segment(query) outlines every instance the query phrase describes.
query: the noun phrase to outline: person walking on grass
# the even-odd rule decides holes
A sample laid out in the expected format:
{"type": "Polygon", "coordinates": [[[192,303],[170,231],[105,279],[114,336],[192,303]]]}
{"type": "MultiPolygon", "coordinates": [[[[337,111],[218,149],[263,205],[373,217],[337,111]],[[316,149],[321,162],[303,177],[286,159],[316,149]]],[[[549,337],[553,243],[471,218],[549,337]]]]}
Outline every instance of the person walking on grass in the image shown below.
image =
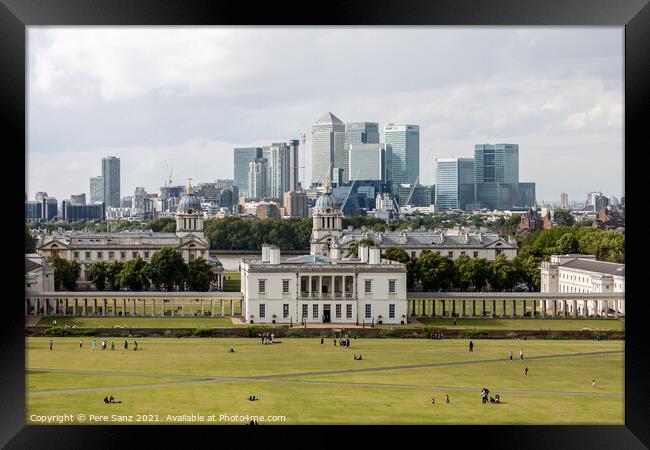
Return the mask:
{"type": "Polygon", "coordinates": [[[93,338],[91,346],[92,350],[96,349],[96,340],[94,339],[93,338]]]}
{"type": "Polygon", "coordinates": [[[447,404],[450,404],[450,396],[447,394],[445,394],[445,400],[447,404]]]}
{"type": "Polygon", "coordinates": [[[522,360],[523,362],[524,358],[524,354],[523,350],[520,350],[520,360],[522,360]]]}
{"type": "Polygon", "coordinates": [[[435,398],[436,397],[432,396],[432,400],[431,401],[432,405],[435,405],[435,398]]]}
{"type": "Polygon", "coordinates": [[[79,347],[81,350],[83,343],[83,342],[81,339],[79,342],[79,347]]]}
{"type": "Polygon", "coordinates": [[[53,342],[50,338],[49,345],[49,349],[52,350],[53,348],[53,342]]]}
{"type": "Polygon", "coordinates": [[[124,348],[125,350],[128,349],[128,343],[126,339],[124,342],[124,348]]]}
{"type": "Polygon", "coordinates": [[[592,381],[592,389],[596,389],[596,381],[594,378],[592,381]]]}
{"type": "Polygon", "coordinates": [[[528,367],[525,367],[524,371],[524,375],[527,376],[528,371],[528,367]]]}
{"type": "Polygon", "coordinates": [[[469,344],[469,352],[473,352],[474,345],[472,341],[470,341],[469,344]]]}
{"type": "Polygon", "coordinates": [[[321,338],[321,339],[320,343],[322,348],[324,345],[324,338],[321,338]]]}
{"type": "Polygon", "coordinates": [[[509,357],[510,361],[513,361],[513,354],[511,350],[509,353],[509,357]]]}
{"type": "Polygon", "coordinates": [[[111,342],[111,350],[115,350],[115,344],[113,340],[111,342]]]}

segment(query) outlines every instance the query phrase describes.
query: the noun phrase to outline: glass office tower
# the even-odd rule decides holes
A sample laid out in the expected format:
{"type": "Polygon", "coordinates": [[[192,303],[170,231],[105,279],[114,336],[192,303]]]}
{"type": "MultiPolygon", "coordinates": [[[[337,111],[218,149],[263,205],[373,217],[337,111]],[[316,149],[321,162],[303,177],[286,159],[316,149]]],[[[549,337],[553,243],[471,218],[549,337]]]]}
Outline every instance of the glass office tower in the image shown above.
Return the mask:
{"type": "Polygon", "coordinates": [[[350,180],[379,180],[383,183],[389,183],[391,179],[392,165],[392,152],[390,147],[380,143],[370,143],[366,144],[356,143],[349,146],[349,164],[350,180]]]}
{"type": "Polygon", "coordinates": [[[261,157],[262,159],[262,147],[247,147],[245,148],[234,148],[234,172],[233,183],[238,189],[240,197],[249,197],[249,171],[250,163],[261,157]]]}
{"type": "Polygon", "coordinates": [[[418,180],[419,176],[420,158],[420,138],[418,125],[402,125],[388,124],[384,129],[384,138],[385,144],[391,148],[393,157],[392,180],[393,185],[398,187],[401,184],[415,184],[418,180]]]}
{"type": "Polygon", "coordinates": [[[436,163],[435,204],[440,210],[453,209],[459,209],[464,210],[466,205],[474,202],[474,176],[475,170],[473,158],[437,158],[436,163]]]}
{"type": "Polygon", "coordinates": [[[345,127],[344,123],[330,112],[328,112],[315,123],[312,128],[312,184],[321,186],[326,178],[332,179],[331,169],[334,167],[345,168],[347,164],[345,148],[345,127]]]}
{"type": "Polygon", "coordinates": [[[120,159],[116,157],[111,156],[102,159],[103,197],[104,195],[103,201],[107,207],[120,207],[121,196],[120,193],[120,159]]]}
{"type": "Polygon", "coordinates": [[[476,185],[475,194],[476,199],[483,207],[500,210],[512,208],[517,203],[519,182],[519,148],[517,144],[502,144],[485,144],[475,145],[474,155],[475,165],[475,181],[476,185]]]}

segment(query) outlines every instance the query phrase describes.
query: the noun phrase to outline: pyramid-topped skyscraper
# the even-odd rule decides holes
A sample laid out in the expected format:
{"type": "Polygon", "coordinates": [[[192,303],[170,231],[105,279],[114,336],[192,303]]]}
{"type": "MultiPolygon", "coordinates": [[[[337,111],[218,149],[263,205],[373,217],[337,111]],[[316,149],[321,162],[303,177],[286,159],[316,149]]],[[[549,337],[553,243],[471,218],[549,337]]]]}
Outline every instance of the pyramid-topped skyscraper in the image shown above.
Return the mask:
{"type": "Polygon", "coordinates": [[[343,122],[330,112],[328,112],[312,125],[312,183],[322,185],[326,178],[332,179],[332,172],[333,168],[346,168],[345,137],[345,126],[343,122]]]}

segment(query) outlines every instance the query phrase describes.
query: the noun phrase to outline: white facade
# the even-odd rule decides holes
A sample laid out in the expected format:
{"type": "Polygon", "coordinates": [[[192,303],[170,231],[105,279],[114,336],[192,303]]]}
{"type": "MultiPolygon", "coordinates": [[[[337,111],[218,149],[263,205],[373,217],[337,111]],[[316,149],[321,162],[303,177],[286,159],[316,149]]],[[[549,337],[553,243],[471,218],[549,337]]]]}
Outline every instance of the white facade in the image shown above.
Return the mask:
{"type": "Polygon", "coordinates": [[[320,255],[304,255],[281,262],[279,248],[264,246],[261,260],[243,260],[241,264],[241,282],[244,299],[243,315],[248,323],[327,323],[360,324],[364,323],[405,324],[407,320],[406,273],[405,265],[392,261],[380,259],[379,249],[360,248],[361,258],[338,259],[320,255]]]}
{"type": "MultiPolygon", "coordinates": [[[[598,293],[625,292],[625,281],[624,264],[621,264],[599,261],[592,255],[572,254],[568,255],[552,255],[549,262],[542,262],[540,277],[540,291],[546,293],[598,293]]],[[[605,308],[603,301],[598,301],[595,307],[586,303],[578,304],[578,313],[582,314],[581,308],[588,307],[590,315],[592,307],[605,308]]],[[[624,302],[618,306],[619,313],[624,314],[624,302]]]]}

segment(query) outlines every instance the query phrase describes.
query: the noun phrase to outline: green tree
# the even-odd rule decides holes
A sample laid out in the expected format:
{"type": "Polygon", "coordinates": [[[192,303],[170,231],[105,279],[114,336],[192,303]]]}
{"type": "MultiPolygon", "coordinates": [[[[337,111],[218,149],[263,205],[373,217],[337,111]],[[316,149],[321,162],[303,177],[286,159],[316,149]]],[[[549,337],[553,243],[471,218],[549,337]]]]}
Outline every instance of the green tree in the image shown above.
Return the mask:
{"type": "Polygon", "coordinates": [[[501,254],[493,261],[489,263],[488,281],[493,291],[500,291],[512,289],[516,283],[517,279],[517,275],[515,267],[508,261],[505,255],[501,254]]]}
{"type": "Polygon", "coordinates": [[[149,288],[148,273],[148,264],[139,257],[125,262],[123,268],[116,277],[116,285],[122,288],[127,288],[133,291],[140,291],[149,288]]]}
{"type": "Polygon", "coordinates": [[[573,216],[571,215],[570,211],[563,209],[557,209],[554,213],[554,220],[562,225],[571,226],[574,224],[575,220],[573,216]]]}
{"type": "Polygon", "coordinates": [[[556,245],[554,252],[561,255],[578,253],[580,249],[579,241],[573,233],[566,233],[559,238],[556,245]]]}
{"type": "Polygon", "coordinates": [[[119,274],[122,270],[124,266],[124,263],[120,261],[114,261],[107,266],[106,282],[110,285],[111,289],[116,290],[120,288],[117,282],[117,278],[119,274]]]}
{"type": "Polygon", "coordinates": [[[56,255],[48,258],[48,262],[52,265],[54,271],[55,289],[60,290],[62,286],[65,290],[72,291],[76,289],[76,282],[81,271],[80,265],[75,261],[68,261],[56,255]]]}
{"type": "Polygon", "coordinates": [[[30,229],[26,224],[25,227],[25,254],[34,253],[36,252],[36,249],[37,239],[31,234],[30,229]]]}
{"type": "Polygon", "coordinates": [[[106,282],[108,271],[108,265],[103,261],[95,261],[91,266],[89,277],[89,280],[95,284],[97,290],[104,290],[106,286],[106,282]]]}
{"type": "Polygon", "coordinates": [[[187,266],[182,257],[180,252],[170,247],[164,247],[152,255],[150,263],[150,274],[152,283],[158,288],[169,291],[176,287],[182,289],[187,278],[187,266]]]}
{"type": "Polygon", "coordinates": [[[422,285],[424,291],[436,291],[449,288],[455,278],[454,265],[451,259],[443,257],[436,252],[428,250],[424,250],[421,254],[416,263],[417,274],[422,285]]]}
{"type": "Polygon", "coordinates": [[[394,247],[390,247],[383,252],[382,258],[386,259],[399,262],[405,264],[407,264],[411,259],[405,250],[401,248],[394,247]]]}
{"type": "Polygon", "coordinates": [[[462,255],[454,261],[454,266],[456,277],[454,281],[454,286],[460,290],[465,291],[471,286],[473,286],[473,281],[474,281],[472,260],[468,255],[462,255]]]}
{"type": "Polygon", "coordinates": [[[190,290],[195,291],[208,291],[213,275],[210,265],[204,258],[198,258],[188,263],[188,270],[187,283],[190,290]]]}
{"type": "Polygon", "coordinates": [[[489,265],[486,259],[482,258],[476,258],[471,260],[472,276],[472,285],[477,292],[483,290],[486,285],[489,271],[489,265]]]}
{"type": "Polygon", "coordinates": [[[542,258],[530,255],[527,256],[517,255],[514,259],[513,263],[517,272],[517,277],[518,281],[525,283],[530,291],[537,292],[539,291],[541,282],[540,278],[540,266],[542,258]]]}

